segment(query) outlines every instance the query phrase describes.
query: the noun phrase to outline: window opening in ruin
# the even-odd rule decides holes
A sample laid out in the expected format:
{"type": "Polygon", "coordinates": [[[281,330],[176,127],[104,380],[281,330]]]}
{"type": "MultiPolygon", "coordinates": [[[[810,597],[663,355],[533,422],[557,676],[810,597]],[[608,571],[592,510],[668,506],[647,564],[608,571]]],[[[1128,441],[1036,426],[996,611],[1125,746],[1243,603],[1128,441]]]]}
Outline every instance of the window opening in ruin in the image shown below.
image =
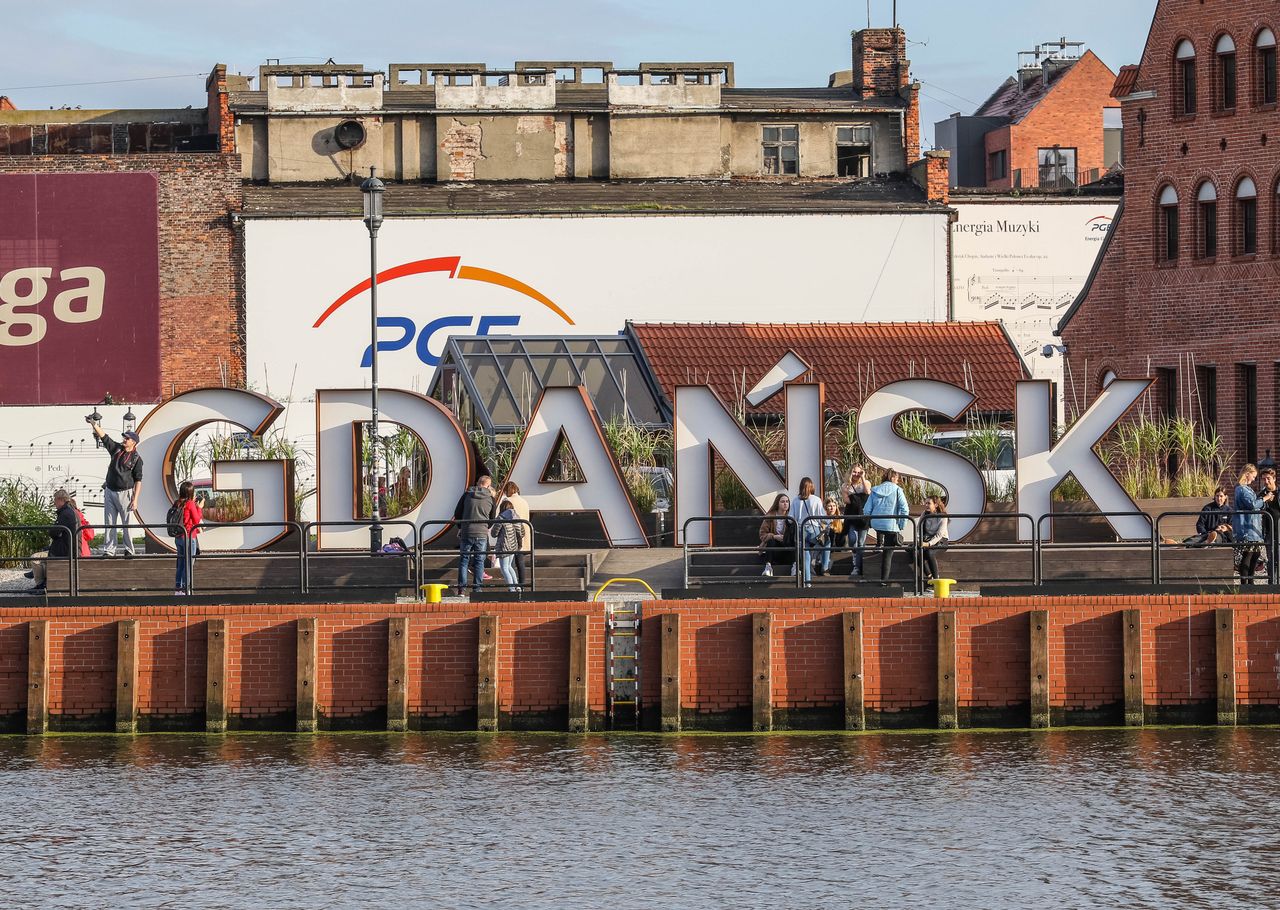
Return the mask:
{"type": "Polygon", "coordinates": [[[1008,152],[1004,149],[1000,149],[989,154],[988,158],[989,162],[989,180],[1000,180],[1007,179],[1008,175],[1008,152]]]}
{"type": "Polygon", "coordinates": [[[836,155],[837,175],[841,177],[862,178],[871,176],[872,140],[872,128],[868,125],[836,126],[836,155]]]}
{"type": "Polygon", "coordinates": [[[1184,115],[1194,115],[1196,111],[1196,81],[1195,50],[1190,41],[1183,40],[1178,46],[1176,52],[1179,95],[1178,111],[1184,115]]]}
{"type": "Polygon", "coordinates": [[[764,126],[762,132],[763,170],[764,175],[797,175],[799,154],[798,145],[798,127],[794,125],[764,126]]]}
{"type": "Polygon", "coordinates": [[[1056,146],[1052,148],[1042,148],[1038,150],[1039,186],[1043,188],[1063,189],[1076,186],[1076,148],[1062,148],[1056,146]]]}

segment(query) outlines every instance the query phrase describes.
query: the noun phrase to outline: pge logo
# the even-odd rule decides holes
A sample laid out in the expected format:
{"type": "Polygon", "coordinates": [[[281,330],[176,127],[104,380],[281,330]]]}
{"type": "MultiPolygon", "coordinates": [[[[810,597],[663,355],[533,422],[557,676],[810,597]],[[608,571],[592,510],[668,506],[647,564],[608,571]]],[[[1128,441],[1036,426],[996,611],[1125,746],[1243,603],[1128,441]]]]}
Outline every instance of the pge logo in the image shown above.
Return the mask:
{"type": "Polygon", "coordinates": [[[1086,222],[1086,239],[1093,240],[1100,240],[1106,235],[1110,228],[1112,221],[1112,216],[1105,215],[1101,215],[1093,218],[1086,222]]]}
{"type": "MultiPolygon", "coordinates": [[[[403,350],[414,344],[417,357],[428,366],[437,366],[440,358],[431,351],[431,340],[437,334],[448,329],[468,329],[475,325],[475,335],[488,335],[493,328],[519,326],[520,316],[482,316],[453,315],[434,318],[419,329],[413,319],[401,316],[378,317],[378,328],[392,328],[400,330],[399,338],[378,341],[378,352],[393,352],[403,350]]],[[[477,281],[505,288],[532,299],[553,312],[569,325],[574,325],[574,320],[555,303],[532,287],[510,276],[483,268],[461,265],[459,256],[420,260],[395,266],[377,273],[378,285],[403,277],[437,272],[446,273],[450,279],[477,281]]],[[[350,300],[370,289],[372,281],[365,280],[351,288],[335,300],[315,322],[312,328],[320,328],[331,315],[350,300]]],[[[371,366],[373,349],[370,344],[365,349],[361,362],[363,368],[371,366]]]]}
{"type": "MultiPolygon", "coordinates": [[[[53,279],[53,269],[47,267],[16,268],[0,276],[0,346],[18,347],[38,344],[48,332],[47,316],[35,310],[48,298],[50,283],[53,279]]],[[[61,269],[57,278],[59,289],[52,302],[51,315],[57,321],[72,324],[95,322],[102,317],[105,289],[105,276],[102,269],[90,266],[61,269]],[[77,281],[82,283],[73,285],[68,284],[77,281]]]]}

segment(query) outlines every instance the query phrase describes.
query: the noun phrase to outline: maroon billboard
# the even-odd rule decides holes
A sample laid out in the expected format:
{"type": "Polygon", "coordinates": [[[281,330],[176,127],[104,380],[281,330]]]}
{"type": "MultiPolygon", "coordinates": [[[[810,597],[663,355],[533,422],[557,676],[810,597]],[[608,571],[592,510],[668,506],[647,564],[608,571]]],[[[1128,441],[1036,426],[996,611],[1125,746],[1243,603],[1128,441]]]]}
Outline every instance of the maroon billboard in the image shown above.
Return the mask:
{"type": "Polygon", "coordinates": [[[109,394],[117,401],[156,401],[160,392],[158,229],[156,177],[148,173],[114,173],[106,174],[0,174],[0,405],[93,404],[109,394]]]}

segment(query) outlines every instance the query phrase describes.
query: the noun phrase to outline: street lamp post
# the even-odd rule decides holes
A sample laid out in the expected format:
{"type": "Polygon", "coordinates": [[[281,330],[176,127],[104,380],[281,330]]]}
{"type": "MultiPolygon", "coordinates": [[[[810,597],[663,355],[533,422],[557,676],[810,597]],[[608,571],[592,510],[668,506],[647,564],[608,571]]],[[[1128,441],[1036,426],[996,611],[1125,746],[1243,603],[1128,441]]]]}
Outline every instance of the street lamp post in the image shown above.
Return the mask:
{"type": "Polygon", "coordinates": [[[363,220],[369,231],[370,245],[371,405],[370,461],[371,503],[370,551],[374,554],[382,549],[382,534],[378,472],[379,464],[378,449],[379,433],[378,376],[378,319],[377,296],[377,234],[383,220],[383,194],[386,186],[375,174],[375,168],[370,167],[370,177],[363,181],[360,188],[363,198],[363,220]]]}

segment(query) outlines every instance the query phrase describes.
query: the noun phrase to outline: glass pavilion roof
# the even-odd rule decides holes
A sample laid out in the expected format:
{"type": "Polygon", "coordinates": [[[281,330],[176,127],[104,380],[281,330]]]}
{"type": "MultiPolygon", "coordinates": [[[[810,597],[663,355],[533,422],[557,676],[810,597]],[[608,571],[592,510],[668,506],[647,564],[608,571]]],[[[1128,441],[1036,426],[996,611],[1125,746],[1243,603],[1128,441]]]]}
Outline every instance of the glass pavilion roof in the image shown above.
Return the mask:
{"type": "Polygon", "coordinates": [[[451,337],[447,344],[433,383],[432,397],[451,405],[469,429],[482,429],[490,435],[509,434],[526,425],[543,389],[548,386],[584,386],[603,422],[623,415],[640,426],[665,426],[670,418],[664,411],[653,379],[629,337],[616,335],[567,337],[515,336],[451,337]]]}

